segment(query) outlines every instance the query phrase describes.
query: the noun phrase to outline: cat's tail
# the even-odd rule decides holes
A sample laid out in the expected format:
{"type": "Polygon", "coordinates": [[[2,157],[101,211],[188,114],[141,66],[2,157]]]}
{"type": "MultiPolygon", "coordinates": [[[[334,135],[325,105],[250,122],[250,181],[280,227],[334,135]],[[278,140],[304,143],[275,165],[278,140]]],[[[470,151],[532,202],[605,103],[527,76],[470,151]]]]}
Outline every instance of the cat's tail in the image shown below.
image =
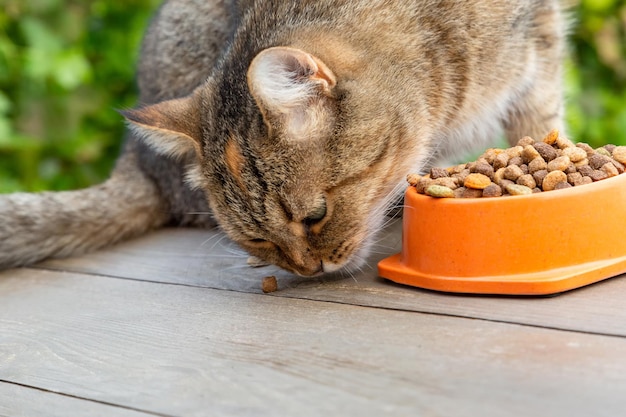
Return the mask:
{"type": "Polygon", "coordinates": [[[28,265],[50,257],[64,257],[86,252],[145,232],[162,225],[169,219],[163,199],[154,183],[142,173],[132,155],[126,154],[118,163],[110,179],[99,185],[75,191],[32,193],[17,193],[0,196],[0,269],[28,265]]]}

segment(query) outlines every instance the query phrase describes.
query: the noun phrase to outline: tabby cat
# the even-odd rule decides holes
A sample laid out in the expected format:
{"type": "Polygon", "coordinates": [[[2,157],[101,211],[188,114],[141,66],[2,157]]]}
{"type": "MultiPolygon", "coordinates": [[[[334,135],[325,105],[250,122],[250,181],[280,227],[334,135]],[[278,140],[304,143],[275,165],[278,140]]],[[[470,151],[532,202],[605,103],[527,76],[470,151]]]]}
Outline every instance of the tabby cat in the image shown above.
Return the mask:
{"type": "Polygon", "coordinates": [[[561,61],[564,55],[565,18],[557,0],[168,0],[161,6],[145,37],[139,67],[140,107],[122,112],[130,127],[125,146],[109,181],[84,190],[35,194],[19,193],[0,196],[0,267],[11,267],[84,252],[167,225],[210,227],[217,223],[229,237],[258,258],[304,276],[358,267],[366,259],[369,246],[383,221],[386,208],[404,191],[406,173],[422,170],[467,151],[485,149],[503,132],[511,142],[525,135],[541,136],[552,128],[562,129],[561,61]]]}

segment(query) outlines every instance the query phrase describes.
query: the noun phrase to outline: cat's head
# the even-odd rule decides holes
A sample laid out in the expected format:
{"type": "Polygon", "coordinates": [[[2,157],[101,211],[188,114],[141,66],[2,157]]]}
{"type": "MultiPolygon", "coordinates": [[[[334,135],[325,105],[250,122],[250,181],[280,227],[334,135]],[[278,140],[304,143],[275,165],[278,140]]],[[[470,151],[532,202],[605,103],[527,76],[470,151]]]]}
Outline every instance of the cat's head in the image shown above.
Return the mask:
{"type": "Polygon", "coordinates": [[[158,151],[173,157],[195,153],[199,164],[190,167],[189,178],[192,184],[205,190],[215,217],[228,236],[256,257],[301,275],[310,275],[357,267],[363,262],[373,236],[383,221],[385,209],[407,172],[406,156],[393,122],[388,120],[388,111],[376,110],[376,97],[369,96],[366,88],[348,77],[344,79],[314,55],[295,48],[276,47],[263,50],[247,64],[236,61],[226,62],[200,87],[190,96],[124,112],[134,130],[158,151]]]}

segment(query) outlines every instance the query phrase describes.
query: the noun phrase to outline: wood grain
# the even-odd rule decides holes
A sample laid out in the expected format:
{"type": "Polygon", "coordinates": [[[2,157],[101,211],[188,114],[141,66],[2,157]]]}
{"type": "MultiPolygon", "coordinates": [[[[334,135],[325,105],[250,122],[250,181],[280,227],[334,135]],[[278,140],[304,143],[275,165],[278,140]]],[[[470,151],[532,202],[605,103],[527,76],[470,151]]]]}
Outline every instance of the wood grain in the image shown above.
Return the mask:
{"type": "Polygon", "coordinates": [[[385,230],[367,266],[351,277],[334,276],[317,279],[296,277],[273,267],[251,268],[246,265],[247,256],[219,233],[210,231],[172,229],[160,231],[145,237],[78,258],[52,261],[42,264],[43,268],[89,273],[252,293],[261,293],[261,280],[268,275],[277,275],[280,290],[273,295],[280,296],[430,313],[516,323],[535,326],[611,335],[626,336],[626,276],[618,277],[553,297],[504,297],[443,294],[395,284],[377,276],[376,263],[387,255],[397,252],[400,247],[400,224],[396,223],[385,230]]]}
{"type": "Polygon", "coordinates": [[[80,399],[6,383],[0,382],[0,417],[66,417],[70,416],[91,417],[153,417],[158,414],[152,414],[120,408],[116,406],[108,405],[80,399]]]}
{"type": "Polygon", "coordinates": [[[348,415],[371,416],[616,416],[626,410],[626,339],[477,320],[244,293],[22,268],[0,274],[0,379],[70,395],[168,415],[185,416],[291,416],[348,415]]]}

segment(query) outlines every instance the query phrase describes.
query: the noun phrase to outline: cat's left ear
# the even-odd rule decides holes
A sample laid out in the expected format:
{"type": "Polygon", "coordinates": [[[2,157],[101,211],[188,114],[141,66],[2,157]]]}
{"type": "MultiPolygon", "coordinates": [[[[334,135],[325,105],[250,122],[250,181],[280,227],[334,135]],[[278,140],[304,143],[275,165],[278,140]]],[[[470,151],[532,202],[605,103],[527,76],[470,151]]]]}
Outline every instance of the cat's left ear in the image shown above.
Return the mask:
{"type": "Polygon", "coordinates": [[[200,156],[201,131],[200,126],[200,102],[197,91],[186,97],[164,101],[156,104],[135,109],[119,111],[126,119],[132,132],[159,153],[169,156],[177,157],[194,152],[200,156]]]}
{"type": "Polygon", "coordinates": [[[277,122],[285,130],[288,137],[294,140],[309,138],[312,132],[317,131],[320,123],[324,123],[329,98],[336,83],[335,75],[321,60],[306,52],[295,48],[285,47],[272,47],[262,51],[253,59],[247,74],[249,88],[267,122],[271,125],[277,122]]]}

